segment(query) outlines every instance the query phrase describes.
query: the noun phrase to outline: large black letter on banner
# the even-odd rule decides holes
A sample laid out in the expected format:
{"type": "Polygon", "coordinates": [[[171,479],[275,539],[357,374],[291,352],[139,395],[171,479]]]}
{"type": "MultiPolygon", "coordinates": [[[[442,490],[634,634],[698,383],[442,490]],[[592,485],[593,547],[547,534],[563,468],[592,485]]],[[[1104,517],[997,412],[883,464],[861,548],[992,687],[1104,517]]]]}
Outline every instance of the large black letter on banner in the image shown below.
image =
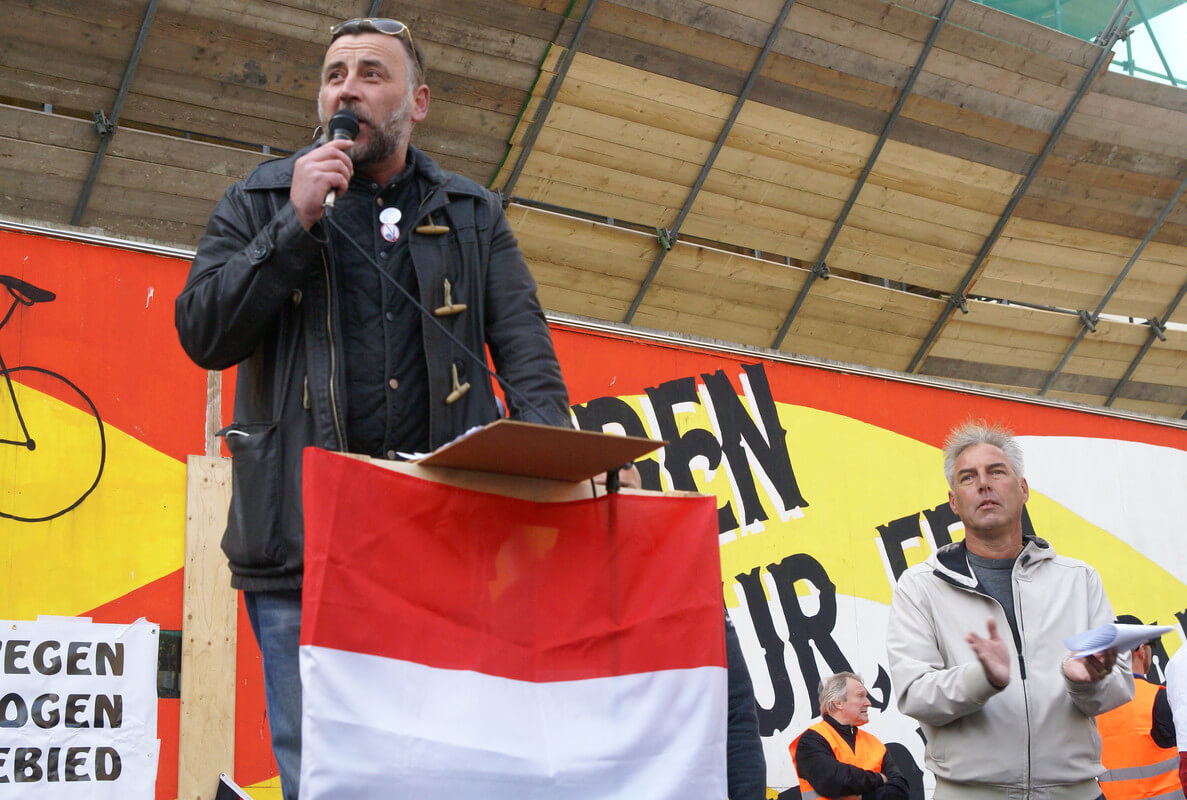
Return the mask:
{"type": "Polygon", "coordinates": [[[761,430],[748,412],[723,370],[701,375],[713,404],[722,439],[721,447],[728,460],[742,506],[744,525],[766,519],[756,488],[754,477],[746,451],[751,453],[778,493],[785,509],[809,506],[799,490],[787,449],[786,430],[781,427],[777,410],[763,366],[759,364],[743,365],[761,424],[761,430]]]}
{"type": "MultiPolygon", "coordinates": [[[[659,429],[659,437],[669,442],[664,451],[664,465],[672,481],[673,488],[680,491],[698,491],[689,464],[698,456],[706,458],[708,469],[718,469],[722,459],[722,449],[715,436],[705,429],[692,429],[681,435],[675,417],[674,406],[685,403],[701,404],[694,378],[688,377],[665,382],[656,387],[646,389],[659,429]]],[[[729,531],[738,527],[737,520],[728,502],[718,508],[718,520],[719,532],[729,531]]]]}
{"type": "MultiPolygon", "coordinates": [[[[608,396],[594,399],[582,405],[573,405],[572,409],[581,430],[604,431],[606,425],[618,423],[627,435],[643,438],[650,438],[636,412],[624,401],[616,397],[608,396]]],[[[659,466],[655,459],[643,459],[635,462],[640,474],[642,488],[655,491],[661,490],[659,466]]]]}
{"type": "MultiPolygon", "coordinates": [[[[911,540],[923,538],[924,534],[920,525],[920,513],[917,513],[898,518],[876,528],[880,536],[883,550],[896,583],[908,567],[903,545],[911,540]]],[[[937,549],[951,543],[949,526],[960,521],[948,504],[944,503],[933,508],[921,511],[930,529],[937,549]]]]}
{"type": "Polygon", "coordinates": [[[811,703],[813,717],[820,715],[819,704],[815,690],[821,678],[810,642],[814,642],[818,651],[833,673],[853,670],[848,661],[832,637],[837,615],[836,588],[821,564],[809,555],[801,553],[790,556],[768,568],[775,582],[788,627],[791,642],[794,647],[811,703]],[[801,579],[809,582],[818,590],[819,608],[816,614],[809,616],[804,614],[795,591],[795,583],[801,579]]]}
{"type": "Polygon", "coordinates": [[[775,629],[761,578],[761,567],[756,567],[749,572],[737,575],[736,579],[742,587],[753,626],[764,653],[764,658],[774,695],[772,706],[768,709],[756,703],[760,735],[765,737],[786,729],[794,716],[795,703],[793,689],[784,656],[785,644],[775,629]]]}

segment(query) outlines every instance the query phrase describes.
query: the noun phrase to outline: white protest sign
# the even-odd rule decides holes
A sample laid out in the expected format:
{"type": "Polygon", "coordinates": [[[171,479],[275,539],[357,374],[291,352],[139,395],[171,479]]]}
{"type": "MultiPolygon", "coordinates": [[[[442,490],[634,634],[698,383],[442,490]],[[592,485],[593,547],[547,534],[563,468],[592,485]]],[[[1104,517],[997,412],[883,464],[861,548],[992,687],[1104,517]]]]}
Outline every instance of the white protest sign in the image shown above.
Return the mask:
{"type": "Polygon", "coordinates": [[[84,618],[42,617],[35,621],[0,621],[0,785],[0,796],[11,798],[86,798],[90,800],[150,800],[154,795],[158,750],[156,681],[159,627],[142,619],[130,624],[95,624],[84,618]]]}

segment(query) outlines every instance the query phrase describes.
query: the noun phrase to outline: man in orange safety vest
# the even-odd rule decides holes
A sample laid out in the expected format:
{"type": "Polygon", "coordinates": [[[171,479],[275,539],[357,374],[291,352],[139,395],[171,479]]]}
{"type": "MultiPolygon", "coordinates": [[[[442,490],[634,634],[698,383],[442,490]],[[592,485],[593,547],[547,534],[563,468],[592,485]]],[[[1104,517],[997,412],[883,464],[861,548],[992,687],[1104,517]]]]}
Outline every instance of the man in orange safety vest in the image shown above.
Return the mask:
{"type": "MultiPolygon", "coordinates": [[[[1097,727],[1102,739],[1101,759],[1106,771],[1098,780],[1106,800],[1184,800],[1178,774],[1179,762],[1174,726],[1166,689],[1146,678],[1152,666],[1152,642],[1144,642],[1132,651],[1132,669],[1135,680],[1134,700],[1096,717],[1097,727]]],[[[1139,619],[1130,615],[1122,615],[1117,618],[1118,623],[1141,624],[1139,619]]]]}
{"type": "Polygon", "coordinates": [[[870,705],[866,689],[858,676],[842,671],[821,681],[818,698],[822,719],[801,733],[789,747],[796,768],[803,800],[850,798],[866,796],[866,800],[909,800],[908,782],[877,738],[859,729],[869,721],[868,712],[870,705]]]}

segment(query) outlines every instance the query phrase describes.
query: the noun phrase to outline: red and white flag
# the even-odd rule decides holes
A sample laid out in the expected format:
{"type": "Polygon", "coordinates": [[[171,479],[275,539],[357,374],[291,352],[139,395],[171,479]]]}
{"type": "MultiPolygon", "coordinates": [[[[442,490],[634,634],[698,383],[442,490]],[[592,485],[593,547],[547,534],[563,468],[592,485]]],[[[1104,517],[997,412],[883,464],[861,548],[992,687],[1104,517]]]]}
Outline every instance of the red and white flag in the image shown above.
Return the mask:
{"type": "Polygon", "coordinates": [[[448,486],[323,451],[306,450],[304,468],[306,542],[301,661],[303,696],[302,799],[310,800],[390,798],[516,800],[604,800],[608,798],[725,798],[726,671],[715,501],[708,497],[619,496],[561,503],[533,502],[448,486]]]}

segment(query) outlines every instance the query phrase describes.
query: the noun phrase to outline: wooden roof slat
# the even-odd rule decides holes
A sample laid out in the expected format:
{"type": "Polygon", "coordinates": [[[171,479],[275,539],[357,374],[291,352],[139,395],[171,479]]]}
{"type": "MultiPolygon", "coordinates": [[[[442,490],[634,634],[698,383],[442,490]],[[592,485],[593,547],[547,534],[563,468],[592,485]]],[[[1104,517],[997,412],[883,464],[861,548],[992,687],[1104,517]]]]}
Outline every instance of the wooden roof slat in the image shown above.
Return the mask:
{"type": "Polygon", "coordinates": [[[679,270],[669,271],[665,263],[663,280],[654,282],[644,304],[653,314],[692,315],[715,319],[721,322],[744,324],[757,330],[768,329],[778,321],[782,309],[767,304],[770,294],[784,295],[789,293],[749,283],[731,281],[707,285],[704,276],[679,270]]]}
{"type": "Polygon", "coordinates": [[[1156,341],[1155,345],[1142,361],[1133,375],[1133,381],[1149,383],[1159,383],[1181,387],[1187,387],[1187,372],[1183,368],[1184,359],[1187,359],[1187,340],[1182,331],[1167,330],[1167,341],[1156,341]]]}
{"type": "Polygon", "coordinates": [[[567,82],[558,96],[559,103],[629,120],[660,129],[693,136],[712,142],[734,103],[733,95],[659,75],[647,74],[640,76],[638,70],[583,53],[574,59],[567,82]]]}
{"type": "Polygon", "coordinates": [[[1103,95],[1119,97],[1159,108],[1174,110],[1187,113],[1187,96],[1177,87],[1142,79],[1116,72],[1110,72],[1102,76],[1095,90],[1103,95]]]}
{"type": "MultiPolygon", "coordinates": [[[[1140,101],[1131,97],[1111,95],[1098,90],[1088,95],[1078,109],[1082,114],[1121,124],[1134,133],[1150,128],[1154,129],[1150,132],[1172,133],[1187,126],[1187,108],[1170,108],[1140,101]]],[[[1173,137],[1165,137],[1172,143],[1177,140],[1173,137]]]]}
{"type": "Polygon", "coordinates": [[[855,182],[842,209],[837,215],[832,229],[815,260],[811,269],[811,273],[782,323],[774,339],[773,346],[779,347],[802,307],[815,280],[829,276],[828,258],[875,166],[877,161],[892,133],[923,69],[932,52],[940,31],[944,25],[955,1],[947,0],[932,29],[916,58],[912,71],[899,92],[899,97],[884,124],[877,141],[867,158],[861,173],[855,182]]]}
{"type": "Polygon", "coordinates": [[[1074,96],[1053,130],[1047,145],[1035,160],[1029,172],[1012,196],[996,226],[971,267],[950,297],[950,302],[935,323],[910,364],[908,371],[914,371],[932,346],[951,317],[953,309],[964,302],[964,295],[1007,224],[1018,202],[1024,195],[1031,181],[1037,174],[1046,156],[1050,153],[1083,96],[1088,90],[1095,77],[1108,61],[1110,50],[1118,35],[1117,27],[1112,27],[1100,45],[1097,59],[1081,81],[1074,96]]]}
{"type": "Polygon", "coordinates": [[[804,272],[784,263],[679,242],[669,255],[666,267],[701,282],[702,287],[724,285],[734,282],[742,283],[764,296],[754,300],[758,304],[773,307],[778,301],[775,297],[781,294],[794,292],[803,280],[804,272]]]}
{"type": "Polygon", "coordinates": [[[1113,163],[1103,163],[1104,159],[1096,160],[1089,151],[1072,152],[1074,137],[1066,133],[1045,163],[1040,175],[1045,178],[1092,186],[1101,189],[1111,189],[1140,195],[1169,197],[1175,189],[1177,184],[1172,171],[1169,177],[1165,170],[1152,173],[1138,172],[1113,163]]]}
{"type": "Polygon", "coordinates": [[[642,307],[636,314],[635,325],[645,328],[695,335],[704,338],[727,340],[750,346],[758,346],[767,335],[766,330],[741,322],[724,322],[717,319],[698,316],[686,313],[669,314],[664,312],[656,313],[642,307]],[[693,330],[699,333],[692,334],[693,330]]]}
{"type": "MultiPolygon", "coordinates": [[[[1066,61],[1084,68],[1089,68],[1096,58],[1096,50],[1091,44],[1072,36],[1035,24],[985,5],[974,3],[962,3],[953,11],[952,23],[1013,44],[1066,61]]],[[[932,16],[936,15],[942,0],[896,0],[897,4],[932,16]]],[[[1102,28],[1108,20],[1101,20],[1102,28]]]]}
{"type": "MultiPolygon", "coordinates": [[[[851,325],[841,324],[826,316],[817,316],[811,310],[803,315],[802,322],[794,333],[785,339],[779,350],[825,359],[842,360],[849,357],[843,355],[847,349],[861,353],[863,363],[886,369],[901,370],[901,365],[907,358],[915,337],[898,336],[875,330],[855,328],[851,325]]],[[[828,309],[827,304],[822,304],[823,309],[828,309]]]]}
{"type": "Polygon", "coordinates": [[[525,171],[517,185],[517,195],[566,208],[578,209],[595,215],[619,218],[654,227],[662,225],[668,214],[674,212],[674,208],[653,205],[645,200],[611,193],[584,185],[577,185],[557,180],[552,176],[525,171]]]}
{"type": "MultiPolygon", "coordinates": [[[[162,10],[181,17],[199,18],[209,21],[209,30],[217,30],[225,26],[229,32],[236,29],[257,31],[253,34],[246,34],[246,38],[278,36],[312,42],[316,40],[323,50],[328,41],[328,29],[337,21],[360,15],[365,9],[355,0],[328,0],[319,3],[295,2],[277,2],[273,0],[203,0],[199,5],[187,0],[164,0],[162,10]]],[[[242,32],[235,35],[245,36],[242,32]]]]}
{"type": "Polygon", "coordinates": [[[996,215],[989,212],[976,210],[918,195],[871,181],[865,187],[859,199],[858,205],[899,215],[916,220],[938,222],[945,227],[973,233],[988,233],[996,220],[996,215]]]}
{"type": "MultiPolygon", "coordinates": [[[[1150,228],[1151,217],[1125,213],[1120,200],[1117,209],[1095,208],[1079,205],[1073,200],[1062,200],[1034,197],[1020,203],[1016,215],[1031,221],[1087,230],[1130,240],[1140,240],[1150,228]]],[[[1159,228],[1155,236],[1160,243],[1177,247],[1187,244],[1187,226],[1168,222],[1159,228]]]]}
{"type": "Polygon", "coordinates": [[[1115,120],[1088,114],[1076,114],[1068,124],[1069,132],[1082,137],[1110,144],[1115,144],[1150,152],[1154,154],[1177,159],[1187,158],[1187,144],[1171,130],[1138,126],[1115,120]]]}
{"type": "MultiPolygon", "coordinates": [[[[1012,301],[1075,310],[1090,308],[1108,288],[1108,278],[1099,276],[1092,276],[1097,280],[1084,282],[1083,287],[1065,288],[1065,282],[1075,279],[1075,271],[1065,270],[1044,282],[1034,281],[1026,283],[995,278],[990,275],[984,275],[977,282],[974,294],[996,298],[1007,298],[1012,301]],[[1055,286],[1043,285],[1054,282],[1055,286]]],[[[1157,315],[1166,305],[1166,286],[1154,284],[1130,286],[1132,275],[1120,289],[1110,304],[1110,313],[1142,319],[1157,315]]]]}
{"type": "Polygon", "coordinates": [[[905,117],[931,127],[978,139],[1028,155],[1036,155],[1041,149],[1046,139],[1044,132],[980,113],[968,108],[923,97],[914,94],[908,101],[903,113],[905,117]]]}
{"type": "MultiPolygon", "coordinates": [[[[679,212],[667,228],[665,240],[674,241],[679,236],[685,220],[694,207],[706,179],[710,173],[721,150],[727,140],[776,40],[784,26],[795,0],[785,0],[780,13],[773,24],[748,76],[704,163],[679,212]]],[[[661,246],[647,274],[641,284],[638,293],[624,317],[624,322],[630,322],[655,278],[670,247],[670,243],[661,246]]]]}

